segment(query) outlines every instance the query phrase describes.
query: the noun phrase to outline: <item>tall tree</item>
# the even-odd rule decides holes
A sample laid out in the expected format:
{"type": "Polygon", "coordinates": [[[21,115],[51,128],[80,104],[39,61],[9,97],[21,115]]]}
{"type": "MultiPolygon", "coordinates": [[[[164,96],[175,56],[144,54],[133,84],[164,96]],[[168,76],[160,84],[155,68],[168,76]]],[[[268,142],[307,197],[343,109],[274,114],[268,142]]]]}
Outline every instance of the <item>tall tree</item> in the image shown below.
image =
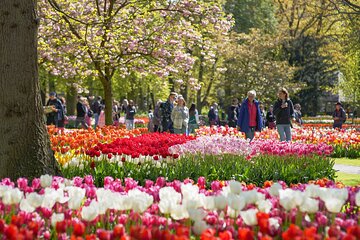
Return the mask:
{"type": "Polygon", "coordinates": [[[2,0],[0,6],[0,86],[1,90],[0,101],[0,118],[1,122],[0,127],[1,140],[0,157],[0,178],[9,177],[14,179],[20,177],[37,177],[45,173],[54,174],[58,174],[58,167],[52,152],[49,139],[43,118],[43,112],[41,103],[39,83],[38,78],[37,45],[37,32],[39,20],[36,14],[36,1],[30,0],[2,0]]]}
{"type": "Polygon", "coordinates": [[[178,1],[169,1],[165,0],[157,1],[140,0],[136,1],[119,0],[48,0],[41,2],[40,13],[45,19],[46,24],[42,25],[40,30],[43,38],[40,42],[42,57],[56,63],[56,72],[62,72],[64,76],[72,76],[77,72],[87,75],[92,74],[97,76],[103,86],[105,101],[105,110],[106,124],[112,124],[112,116],[113,78],[116,72],[125,77],[132,72],[144,73],[149,72],[157,74],[162,77],[170,75],[177,75],[178,69],[189,70],[192,66],[193,60],[183,46],[183,41],[192,42],[197,38],[196,30],[189,23],[191,18],[201,14],[202,4],[194,0],[178,1]],[[87,67],[91,65],[91,70],[87,67]]]}
{"type": "Polygon", "coordinates": [[[249,33],[251,28],[261,29],[266,32],[274,32],[276,28],[276,24],[275,7],[272,0],[226,0],[224,7],[227,12],[232,14],[235,22],[234,30],[239,33],[249,33]]]}

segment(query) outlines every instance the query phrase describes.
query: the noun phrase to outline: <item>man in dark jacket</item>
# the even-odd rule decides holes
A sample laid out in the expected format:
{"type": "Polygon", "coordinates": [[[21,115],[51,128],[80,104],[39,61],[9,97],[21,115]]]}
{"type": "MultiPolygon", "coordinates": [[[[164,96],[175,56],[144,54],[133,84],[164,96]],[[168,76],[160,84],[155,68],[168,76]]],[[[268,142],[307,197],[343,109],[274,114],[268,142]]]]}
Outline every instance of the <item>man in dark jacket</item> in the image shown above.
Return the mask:
{"type": "Polygon", "coordinates": [[[87,112],[86,109],[84,102],[86,99],[80,96],[78,97],[77,108],[77,115],[75,123],[75,128],[77,128],[80,122],[84,129],[87,129],[88,127],[88,126],[85,121],[85,116],[87,112]]]}
{"type": "Polygon", "coordinates": [[[59,120],[60,121],[64,119],[64,111],[63,106],[61,102],[57,97],[57,95],[55,92],[51,92],[49,95],[49,99],[46,105],[50,107],[51,107],[52,112],[46,114],[47,118],[46,124],[49,125],[55,125],[55,127],[58,127],[59,120]]]}
{"type": "Polygon", "coordinates": [[[99,118],[99,117],[101,113],[102,109],[101,100],[102,100],[101,96],[98,96],[96,100],[95,100],[91,106],[91,110],[93,111],[94,115],[95,123],[94,128],[95,130],[98,124],[99,118]]]}
{"type": "Polygon", "coordinates": [[[238,111],[238,99],[236,98],[235,97],[232,101],[232,105],[229,107],[227,115],[228,115],[228,123],[229,127],[231,127],[235,128],[237,124],[237,119],[238,111]]]}
{"type": "Polygon", "coordinates": [[[245,133],[246,138],[251,140],[254,138],[255,132],[256,131],[260,131],[263,127],[262,113],[260,112],[259,103],[256,99],[255,101],[256,93],[253,89],[247,93],[247,98],[242,102],[241,107],[239,111],[238,121],[237,124],[241,132],[245,133]]]}
{"type": "Polygon", "coordinates": [[[333,128],[337,128],[341,129],[342,128],[342,124],[346,121],[346,114],[343,108],[341,103],[339,102],[336,103],[336,108],[333,114],[334,124],[333,123],[333,128]]]}
{"type": "Polygon", "coordinates": [[[161,103],[160,108],[160,113],[162,130],[160,131],[165,132],[169,131],[170,133],[174,133],[173,124],[171,118],[171,114],[174,107],[174,102],[176,98],[177,94],[175,92],[171,92],[166,102],[161,103]]]}

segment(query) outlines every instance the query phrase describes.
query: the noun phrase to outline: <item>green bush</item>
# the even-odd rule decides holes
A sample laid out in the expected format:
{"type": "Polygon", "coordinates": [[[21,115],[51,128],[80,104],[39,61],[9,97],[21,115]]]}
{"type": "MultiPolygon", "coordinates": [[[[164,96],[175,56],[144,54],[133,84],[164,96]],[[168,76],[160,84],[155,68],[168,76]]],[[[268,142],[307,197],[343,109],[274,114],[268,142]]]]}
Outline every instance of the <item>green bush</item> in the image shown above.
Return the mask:
{"type": "Polygon", "coordinates": [[[102,186],[104,177],[109,176],[122,179],[128,177],[134,178],[142,184],[148,179],[155,180],[161,176],[165,177],[168,181],[179,180],[183,180],[189,178],[196,180],[203,175],[209,182],[215,180],[229,180],[233,179],[259,185],[263,184],[267,180],[281,180],[287,183],[302,183],[325,177],[334,180],[335,176],[335,170],[333,170],[334,161],[329,158],[317,156],[305,156],[301,157],[295,156],[262,156],[254,157],[250,162],[243,157],[231,155],[213,156],[207,156],[191,155],[167,162],[163,162],[157,165],[152,161],[136,164],[131,162],[117,163],[111,163],[104,159],[95,163],[95,165],[89,161],[82,167],[70,167],[62,169],[65,178],[71,178],[77,176],[93,175],[96,186],[102,186]]]}

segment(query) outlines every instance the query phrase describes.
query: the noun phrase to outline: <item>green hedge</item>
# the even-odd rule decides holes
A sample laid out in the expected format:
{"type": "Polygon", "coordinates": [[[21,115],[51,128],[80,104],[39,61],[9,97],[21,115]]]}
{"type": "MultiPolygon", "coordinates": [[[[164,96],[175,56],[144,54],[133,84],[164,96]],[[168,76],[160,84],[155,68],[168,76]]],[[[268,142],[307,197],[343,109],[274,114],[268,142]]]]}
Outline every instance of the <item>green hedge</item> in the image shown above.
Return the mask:
{"type": "Polygon", "coordinates": [[[333,170],[334,161],[329,158],[317,156],[297,157],[299,156],[262,156],[254,157],[250,162],[243,157],[231,155],[213,156],[205,156],[191,155],[167,163],[163,161],[160,166],[156,166],[153,162],[146,162],[141,164],[137,164],[130,162],[125,162],[121,165],[117,163],[110,163],[105,159],[95,163],[95,168],[90,167],[90,161],[83,166],[82,170],[78,167],[71,167],[62,169],[65,178],[71,178],[77,176],[93,175],[96,186],[102,186],[104,177],[109,176],[122,179],[128,177],[134,178],[143,184],[146,179],[153,180],[160,176],[165,177],[168,181],[179,180],[183,180],[189,178],[196,180],[203,175],[209,182],[215,180],[229,180],[233,179],[259,185],[263,184],[267,180],[281,180],[287,183],[302,183],[325,177],[334,180],[335,176],[335,170],[333,170]]]}

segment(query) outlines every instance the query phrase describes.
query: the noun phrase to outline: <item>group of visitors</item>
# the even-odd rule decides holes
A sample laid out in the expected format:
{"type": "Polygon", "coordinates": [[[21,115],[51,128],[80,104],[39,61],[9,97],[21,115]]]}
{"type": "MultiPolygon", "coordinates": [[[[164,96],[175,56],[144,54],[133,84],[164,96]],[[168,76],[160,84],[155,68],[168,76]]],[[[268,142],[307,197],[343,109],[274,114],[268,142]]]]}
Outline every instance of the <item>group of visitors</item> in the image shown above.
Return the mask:
{"type": "Polygon", "coordinates": [[[199,128],[199,117],[198,112],[194,103],[189,108],[186,106],[186,102],[183,96],[178,94],[174,92],[171,92],[167,100],[163,102],[159,100],[156,105],[153,113],[150,109],[149,114],[150,123],[149,121],[149,128],[150,132],[168,132],[178,134],[186,134],[195,133],[195,129],[199,128]]]}
{"type": "MultiPolygon", "coordinates": [[[[92,118],[94,118],[94,130],[99,126],[105,126],[105,116],[104,112],[105,106],[105,102],[100,96],[96,97],[91,96],[87,98],[86,97],[78,96],[77,100],[76,109],[76,117],[74,127],[78,128],[80,124],[82,128],[87,129],[92,126],[92,118]]],[[[57,96],[56,92],[51,92],[49,95],[49,99],[44,107],[44,111],[46,115],[46,124],[56,126],[60,132],[64,132],[64,128],[68,121],[65,98],[57,96]]],[[[125,117],[125,124],[127,129],[130,130],[135,128],[134,120],[135,121],[136,108],[133,101],[124,99],[122,106],[116,101],[113,102],[113,109],[112,113],[114,124],[119,123],[121,113],[123,113],[125,117]]]]}
{"type": "MultiPolygon", "coordinates": [[[[256,99],[256,93],[253,89],[247,93],[247,97],[240,104],[237,98],[233,99],[232,103],[227,112],[227,123],[229,127],[237,127],[240,131],[245,133],[247,139],[253,140],[256,131],[260,131],[265,127],[272,129],[276,128],[279,134],[281,141],[291,141],[291,130],[293,124],[302,125],[303,123],[300,104],[295,104],[290,100],[288,91],[282,87],[278,92],[278,98],[276,102],[270,106],[268,112],[265,113],[264,105],[256,99]]],[[[149,117],[150,121],[148,127],[151,132],[168,132],[178,134],[186,134],[195,133],[195,129],[199,128],[199,115],[194,102],[188,109],[184,97],[172,91],[167,100],[163,102],[159,100],[156,105],[153,112],[149,110],[149,117]]],[[[91,118],[94,117],[94,129],[98,126],[103,126],[105,121],[104,111],[105,107],[105,101],[99,96],[96,98],[92,97],[86,98],[79,95],[76,107],[77,113],[74,127],[76,128],[81,124],[82,128],[86,129],[91,127],[91,118]]],[[[62,97],[57,97],[56,92],[51,92],[45,108],[45,112],[47,117],[46,125],[54,125],[62,131],[68,119],[66,115],[66,100],[62,97]]],[[[121,105],[116,101],[113,102],[113,118],[115,125],[118,125],[121,113],[124,113],[126,129],[130,130],[135,128],[134,122],[137,109],[133,101],[124,99],[121,105]]],[[[346,119],[346,114],[339,101],[333,114],[334,128],[341,128],[346,119]]],[[[210,108],[208,114],[209,122],[210,126],[216,125],[220,125],[219,111],[217,103],[213,103],[210,108]]]]}

